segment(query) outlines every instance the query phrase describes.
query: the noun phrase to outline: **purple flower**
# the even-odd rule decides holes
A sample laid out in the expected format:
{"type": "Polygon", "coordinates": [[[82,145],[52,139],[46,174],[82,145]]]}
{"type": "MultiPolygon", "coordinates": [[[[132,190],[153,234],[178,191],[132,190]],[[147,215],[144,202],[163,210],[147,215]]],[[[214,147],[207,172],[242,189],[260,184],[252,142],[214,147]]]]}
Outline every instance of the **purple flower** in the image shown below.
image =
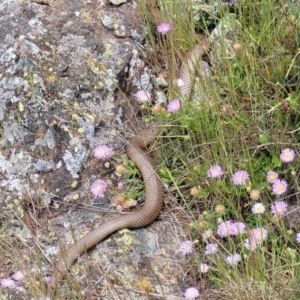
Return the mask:
{"type": "Polygon", "coordinates": [[[245,231],[246,225],[242,222],[234,222],[231,227],[231,235],[236,235],[234,236],[245,233],[245,231]]]}
{"type": "Polygon", "coordinates": [[[157,26],[157,30],[160,34],[164,35],[169,32],[172,28],[170,24],[166,23],[162,23],[157,26]]]}
{"type": "Polygon", "coordinates": [[[137,99],[140,103],[145,103],[151,100],[151,95],[150,93],[143,90],[139,90],[141,91],[138,91],[135,95],[137,99]]]}
{"type": "Polygon", "coordinates": [[[217,233],[220,237],[225,238],[223,237],[228,237],[231,233],[233,224],[232,221],[225,221],[220,224],[219,225],[217,229],[217,233]]]}
{"type": "Polygon", "coordinates": [[[252,238],[249,238],[245,239],[244,243],[244,247],[249,250],[252,251],[254,251],[257,247],[257,242],[252,238]]]}
{"type": "Polygon", "coordinates": [[[15,286],[15,281],[9,278],[5,279],[2,279],[0,285],[1,283],[1,286],[3,289],[6,288],[8,289],[16,287],[15,286]]]}
{"type": "Polygon", "coordinates": [[[199,292],[198,289],[194,288],[195,287],[191,287],[186,290],[184,295],[185,299],[186,300],[193,300],[199,296],[199,292]]]}
{"type": "Polygon", "coordinates": [[[205,248],[205,254],[208,255],[214,254],[218,252],[218,245],[215,243],[210,243],[212,244],[208,244],[205,248]]]}
{"type": "Polygon", "coordinates": [[[241,255],[236,253],[234,255],[230,256],[228,256],[225,260],[225,262],[229,265],[237,265],[239,261],[240,263],[241,259],[241,255]]]}
{"type": "Polygon", "coordinates": [[[46,276],[43,278],[44,282],[49,283],[52,281],[52,277],[50,276],[46,276]]]}
{"type": "Polygon", "coordinates": [[[101,197],[103,195],[107,188],[107,183],[104,181],[99,179],[95,181],[94,181],[92,185],[91,186],[90,190],[94,197],[101,197]]]}
{"type": "Polygon", "coordinates": [[[271,213],[275,216],[280,216],[284,215],[287,211],[287,203],[283,201],[278,201],[274,202],[271,206],[271,213]]]}
{"type": "Polygon", "coordinates": [[[110,159],[113,154],[113,150],[109,147],[105,145],[101,145],[97,147],[93,150],[93,156],[99,160],[106,160],[110,159]]]}
{"type": "Polygon", "coordinates": [[[206,264],[205,263],[201,263],[198,268],[198,271],[202,273],[207,273],[210,267],[206,264]]]}
{"type": "Polygon", "coordinates": [[[245,170],[242,170],[238,171],[234,174],[233,174],[232,178],[233,184],[239,186],[237,185],[241,185],[245,184],[247,179],[249,179],[249,175],[248,172],[244,171],[245,170]]]}
{"type": "Polygon", "coordinates": [[[180,101],[177,99],[173,99],[175,100],[170,101],[167,106],[167,110],[172,113],[176,113],[180,108],[180,101]]]}
{"type": "Polygon", "coordinates": [[[297,243],[300,243],[300,232],[296,234],[296,239],[297,243]]]}
{"type": "Polygon", "coordinates": [[[284,148],[286,149],[283,149],[280,155],[280,160],[281,158],[282,162],[287,163],[293,161],[295,157],[295,151],[289,148],[284,148]]]}
{"type": "Polygon", "coordinates": [[[123,189],[124,187],[124,183],[122,182],[118,182],[117,187],[119,189],[123,189]]]}
{"type": "Polygon", "coordinates": [[[252,209],[253,214],[261,214],[265,212],[265,208],[263,204],[261,203],[256,203],[252,208],[252,209]]]}
{"type": "Polygon", "coordinates": [[[263,241],[267,238],[267,230],[264,228],[256,228],[251,231],[251,239],[252,239],[257,243],[261,243],[263,241]]]}
{"type": "Polygon", "coordinates": [[[25,278],[25,272],[19,271],[15,271],[17,272],[13,275],[13,279],[16,281],[23,281],[25,278]]]}
{"type": "Polygon", "coordinates": [[[287,190],[287,186],[288,186],[286,181],[284,180],[277,179],[273,184],[273,188],[272,189],[274,194],[276,195],[280,195],[284,194],[287,190]]]}
{"type": "Polygon", "coordinates": [[[192,253],[194,245],[194,242],[189,240],[184,242],[180,245],[180,247],[179,251],[184,255],[186,255],[192,253]]]}
{"type": "Polygon", "coordinates": [[[222,176],[223,175],[223,171],[221,167],[217,165],[213,166],[211,166],[208,171],[207,174],[208,177],[213,178],[218,178],[222,176]]]}
{"type": "Polygon", "coordinates": [[[267,174],[267,180],[269,183],[273,183],[278,179],[278,175],[277,173],[273,171],[269,171],[267,174]]]}
{"type": "Polygon", "coordinates": [[[250,193],[250,198],[253,200],[258,200],[260,197],[260,191],[256,190],[252,190],[250,193]]]}

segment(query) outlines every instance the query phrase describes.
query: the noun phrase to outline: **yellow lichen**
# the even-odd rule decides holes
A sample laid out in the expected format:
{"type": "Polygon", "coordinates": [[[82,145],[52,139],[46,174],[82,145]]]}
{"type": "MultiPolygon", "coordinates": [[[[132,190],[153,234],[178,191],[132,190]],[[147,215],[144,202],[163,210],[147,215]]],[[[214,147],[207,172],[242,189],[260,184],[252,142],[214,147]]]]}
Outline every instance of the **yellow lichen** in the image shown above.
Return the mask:
{"type": "Polygon", "coordinates": [[[51,83],[55,81],[55,75],[51,74],[53,75],[50,75],[46,77],[46,81],[49,83],[51,83]]]}
{"type": "Polygon", "coordinates": [[[77,193],[78,194],[74,194],[72,198],[73,200],[77,200],[79,198],[79,194],[77,193]]]}
{"type": "Polygon", "coordinates": [[[72,137],[73,139],[73,135],[67,127],[64,127],[64,131],[68,133],[71,139],[72,137]]]}
{"type": "Polygon", "coordinates": [[[76,188],[78,184],[78,180],[77,182],[76,180],[72,182],[71,186],[72,188],[76,188]]]}
{"type": "Polygon", "coordinates": [[[23,112],[24,110],[24,106],[22,102],[19,102],[19,103],[18,107],[20,112],[23,112]]]}
{"type": "Polygon", "coordinates": [[[112,55],[113,53],[111,49],[111,44],[106,44],[106,51],[101,55],[104,57],[108,57],[112,55]]]}

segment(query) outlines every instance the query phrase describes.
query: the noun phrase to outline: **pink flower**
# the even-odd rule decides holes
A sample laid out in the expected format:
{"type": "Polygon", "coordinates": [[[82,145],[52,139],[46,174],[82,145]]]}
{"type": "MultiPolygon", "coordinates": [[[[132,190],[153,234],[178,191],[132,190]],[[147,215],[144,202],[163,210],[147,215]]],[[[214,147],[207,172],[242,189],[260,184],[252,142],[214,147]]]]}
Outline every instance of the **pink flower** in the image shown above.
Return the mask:
{"type": "Polygon", "coordinates": [[[1,283],[1,286],[3,289],[8,288],[6,289],[14,288],[15,286],[15,281],[9,278],[5,279],[2,279],[0,285],[1,283]]]}
{"type": "Polygon", "coordinates": [[[95,181],[94,181],[90,188],[91,192],[94,196],[95,197],[102,197],[105,192],[107,188],[107,183],[104,181],[99,179],[95,181]]]}
{"type": "Polygon", "coordinates": [[[15,271],[17,272],[13,275],[13,279],[16,281],[23,281],[25,278],[25,272],[19,271],[15,271]]]}
{"type": "Polygon", "coordinates": [[[251,239],[252,239],[257,243],[261,243],[263,241],[267,238],[267,230],[264,228],[256,228],[251,231],[251,239]]]}
{"type": "Polygon", "coordinates": [[[250,193],[250,198],[253,200],[258,200],[260,197],[260,191],[256,190],[252,190],[250,193]]]}
{"type": "Polygon", "coordinates": [[[241,259],[241,255],[236,253],[234,255],[230,256],[228,256],[225,260],[225,262],[229,265],[237,265],[239,261],[240,263],[241,259]]]}
{"type": "Polygon", "coordinates": [[[277,179],[273,184],[273,188],[272,189],[274,194],[276,195],[280,195],[284,194],[287,190],[287,186],[288,186],[286,181],[284,180],[277,179]]]}
{"type": "Polygon", "coordinates": [[[181,78],[177,78],[179,79],[174,80],[174,84],[176,84],[179,88],[184,86],[184,82],[181,78]]]}
{"type": "Polygon", "coordinates": [[[289,148],[284,148],[286,149],[283,149],[280,155],[280,160],[281,158],[282,162],[287,163],[293,161],[295,157],[295,151],[289,148]]]}
{"type": "Polygon", "coordinates": [[[162,23],[157,26],[157,30],[160,34],[164,35],[168,33],[172,28],[170,24],[166,23],[162,23]]]}
{"type": "Polygon", "coordinates": [[[99,160],[106,160],[110,159],[113,154],[113,150],[109,147],[105,145],[103,145],[96,147],[93,151],[93,156],[99,160]]]}
{"type": "Polygon", "coordinates": [[[215,243],[210,243],[212,244],[208,244],[205,248],[205,254],[208,255],[214,254],[218,252],[218,245],[215,243]]]}
{"type": "Polygon", "coordinates": [[[296,234],[296,239],[297,243],[300,243],[300,232],[296,234]]]}
{"type": "Polygon", "coordinates": [[[186,255],[192,253],[194,245],[194,242],[189,240],[184,242],[180,245],[180,249],[179,249],[183,255],[186,255]]]}
{"type": "Polygon", "coordinates": [[[172,113],[175,113],[179,111],[180,107],[180,101],[177,99],[173,99],[175,100],[170,101],[167,106],[167,110],[172,113]]]}
{"type": "Polygon", "coordinates": [[[269,183],[273,183],[278,179],[278,175],[277,173],[273,171],[269,171],[267,174],[267,180],[269,183]]]}
{"type": "Polygon", "coordinates": [[[206,264],[205,263],[201,263],[198,268],[199,272],[203,273],[207,273],[210,267],[206,264]]]}
{"type": "Polygon", "coordinates": [[[46,276],[43,278],[44,282],[49,283],[52,281],[52,277],[50,276],[46,276]]]}
{"type": "Polygon", "coordinates": [[[222,176],[223,175],[223,171],[221,167],[217,165],[213,166],[211,166],[208,171],[207,174],[208,177],[213,178],[218,178],[222,176]]]}
{"type": "Polygon", "coordinates": [[[184,295],[185,299],[186,300],[193,300],[199,296],[199,292],[198,289],[194,288],[195,287],[191,287],[186,290],[184,295]]]}
{"type": "Polygon", "coordinates": [[[120,189],[123,189],[124,185],[124,183],[122,182],[118,182],[117,186],[119,190],[120,189]]]}
{"type": "Polygon", "coordinates": [[[249,179],[249,175],[248,172],[247,172],[243,170],[239,170],[241,171],[238,171],[234,174],[233,174],[232,178],[233,184],[238,186],[241,185],[245,184],[247,179],[249,179]]]}
{"type": "Polygon", "coordinates": [[[139,90],[141,91],[138,91],[135,95],[137,99],[140,103],[145,103],[151,100],[151,95],[150,93],[143,90],[139,90]]]}
{"type": "Polygon", "coordinates": [[[231,231],[231,235],[236,235],[234,236],[245,233],[245,231],[246,225],[242,222],[235,222],[232,224],[231,231]]]}
{"type": "Polygon", "coordinates": [[[283,201],[278,201],[274,202],[271,206],[271,213],[275,216],[280,216],[284,215],[287,211],[287,203],[283,201]]]}
{"type": "Polygon", "coordinates": [[[232,232],[232,228],[233,224],[232,221],[225,221],[220,224],[219,225],[217,229],[217,233],[220,237],[225,238],[223,237],[228,237],[231,233],[232,232]]]}
{"type": "Polygon", "coordinates": [[[253,214],[261,214],[265,212],[265,208],[263,204],[261,203],[256,203],[252,208],[252,209],[253,214]]]}
{"type": "Polygon", "coordinates": [[[252,238],[249,238],[245,239],[244,243],[244,247],[249,250],[252,251],[254,251],[257,247],[257,242],[252,238]]]}

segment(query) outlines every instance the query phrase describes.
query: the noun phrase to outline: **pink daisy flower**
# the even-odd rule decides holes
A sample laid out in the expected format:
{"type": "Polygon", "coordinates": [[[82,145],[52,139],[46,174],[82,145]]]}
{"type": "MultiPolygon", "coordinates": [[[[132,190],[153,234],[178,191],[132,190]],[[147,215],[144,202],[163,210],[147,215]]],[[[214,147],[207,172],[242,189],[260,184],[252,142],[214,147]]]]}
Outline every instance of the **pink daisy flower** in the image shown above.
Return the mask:
{"type": "Polygon", "coordinates": [[[209,269],[210,268],[208,264],[202,263],[201,263],[198,268],[198,271],[202,273],[207,273],[209,269]]]}
{"type": "Polygon", "coordinates": [[[214,243],[210,243],[212,244],[208,244],[205,248],[205,254],[208,255],[214,254],[218,252],[218,244],[214,243]]]}
{"type": "Polygon", "coordinates": [[[94,197],[102,197],[105,192],[107,188],[107,183],[104,181],[100,179],[97,180],[92,183],[90,190],[94,197]]]}
{"type": "Polygon", "coordinates": [[[101,146],[97,146],[93,151],[93,156],[99,160],[106,160],[110,159],[114,152],[113,151],[111,148],[105,145],[99,145],[101,146]]]}
{"type": "Polygon", "coordinates": [[[275,216],[280,216],[284,215],[287,211],[287,203],[283,201],[278,201],[274,202],[271,206],[271,213],[275,216]]]}
{"type": "Polygon", "coordinates": [[[225,221],[218,225],[217,232],[217,234],[222,238],[227,237],[231,234],[232,230],[233,223],[231,222],[233,221],[225,221]]]}
{"type": "Polygon", "coordinates": [[[15,281],[9,278],[5,279],[2,279],[0,283],[2,288],[4,289],[7,288],[7,289],[14,288],[16,284],[15,285],[15,281]]]}
{"type": "Polygon", "coordinates": [[[245,170],[241,170],[239,171],[238,171],[234,174],[233,174],[232,178],[233,184],[238,186],[241,185],[245,184],[247,179],[249,179],[249,175],[248,172],[244,171],[245,170]]]}
{"type": "Polygon", "coordinates": [[[217,165],[213,166],[211,166],[208,171],[207,174],[208,177],[211,178],[218,178],[222,176],[223,175],[223,171],[221,167],[217,165]]]}
{"type": "Polygon", "coordinates": [[[284,194],[287,190],[287,186],[288,186],[286,181],[284,180],[277,179],[273,184],[273,188],[272,189],[274,194],[276,195],[280,195],[284,194]]]}
{"type": "Polygon", "coordinates": [[[249,250],[252,251],[256,250],[257,246],[257,242],[252,238],[249,238],[245,239],[244,243],[244,247],[249,250]]]}
{"type": "Polygon", "coordinates": [[[231,231],[231,235],[233,235],[237,236],[237,235],[245,233],[245,231],[246,225],[242,222],[235,222],[232,224],[231,231]]]}
{"type": "Polygon", "coordinates": [[[180,245],[180,249],[179,249],[182,254],[185,255],[192,253],[194,245],[194,242],[189,240],[184,242],[180,245]]]}
{"type": "Polygon", "coordinates": [[[198,289],[194,288],[195,287],[191,287],[186,290],[184,295],[185,299],[186,300],[193,300],[199,296],[199,292],[198,289]]]}
{"type": "Polygon", "coordinates": [[[157,30],[160,34],[164,35],[168,33],[172,28],[170,24],[166,23],[162,23],[157,26],[157,30]]]}
{"type": "Polygon", "coordinates": [[[180,107],[180,101],[177,99],[173,99],[175,100],[170,101],[167,106],[167,110],[172,113],[175,113],[179,111],[180,107]]]}
{"type": "Polygon", "coordinates": [[[139,90],[141,91],[138,91],[135,95],[137,99],[140,103],[145,103],[151,100],[151,95],[150,93],[143,90],[139,90]]]}
{"type": "Polygon", "coordinates": [[[280,155],[280,158],[282,162],[287,163],[293,161],[295,157],[295,151],[289,148],[284,148],[286,149],[283,149],[280,155]]]}
{"type": "Polygon", "coordinates": [[[258,200],[260,197],[260,191],[256,190],[252,190],[250,193],[250,198],[253,200],[258,200]]]}
{"type": "Polygon", "coordinates": [[[267,174],[267,180],[269,183],[273,183],[278,179],[278,175],[277,173],[273,171],[269,171],[267,174]]]}
{"type": "Polygon", "coordinates": [[[23,281],[25,278],[25,272],[19,271],[15,271],[17,272],[13,275],[13,279],[16,281],[23,281]]]}
{"type": "Polygon", "coordinates": [[[239,261],[240,263],[241,259],[241,255],[236,253],[234,255],[230,256],[228,256],[225,260],[225,262],[229,265],[237,265],[239,261]]]}
{"type": "Polygon", "coordinates": [[[267,230],[264,228],[256,228],[251,231],[251,239],[252,239],[257,243],[261,243],[263,241],[267,238],[267,230]]]}
{"type": "Polygon", "coordinates": [[[265,208],[263,204],[261,203],[256,203],[252,208],[252,209],[253,214],[261,214],[265,212],[265,208]]]}

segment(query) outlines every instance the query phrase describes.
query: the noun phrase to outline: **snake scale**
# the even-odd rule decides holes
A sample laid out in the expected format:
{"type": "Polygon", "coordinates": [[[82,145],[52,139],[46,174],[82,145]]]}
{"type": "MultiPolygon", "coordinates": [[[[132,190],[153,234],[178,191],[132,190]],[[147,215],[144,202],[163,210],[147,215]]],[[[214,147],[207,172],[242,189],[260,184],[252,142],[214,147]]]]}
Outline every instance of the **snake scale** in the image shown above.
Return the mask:
{"type": "MultiPolygon", "coordinates": [[[[130,214],[117,217],[109,221],[104,223],[97,228],[80,239],[73,245],[60,255],[58,262],[54,265],[51,278],[50,286],[55,288],[57,283],[65,276],[69,268],[77,258],[81,254],[104,239],[111,234],[125,228],[136,228],[146,226],[157,218],[163,205],[164,195],[164,187],[154,166],[152,160],[144,150],[153,140],[158,134],[159,129],[158,124],[154,123],[145,129],[139,134],[133,137],[126,145],[126,153],[128,157],[134,161],[141,173],[145,184],[145,202],[141,209],[130,214]]],[[[182,79],[184,84],[180,88],[181,96],[190,96],[192,88],[192,78],[191,73],[195,70],[195,66],[197,62],[208,50],[210,46],[208,40],[205,36],[201,36],[198,44],[187,53],[185,60],[181,65],[178,78],[182,79]]]]}

